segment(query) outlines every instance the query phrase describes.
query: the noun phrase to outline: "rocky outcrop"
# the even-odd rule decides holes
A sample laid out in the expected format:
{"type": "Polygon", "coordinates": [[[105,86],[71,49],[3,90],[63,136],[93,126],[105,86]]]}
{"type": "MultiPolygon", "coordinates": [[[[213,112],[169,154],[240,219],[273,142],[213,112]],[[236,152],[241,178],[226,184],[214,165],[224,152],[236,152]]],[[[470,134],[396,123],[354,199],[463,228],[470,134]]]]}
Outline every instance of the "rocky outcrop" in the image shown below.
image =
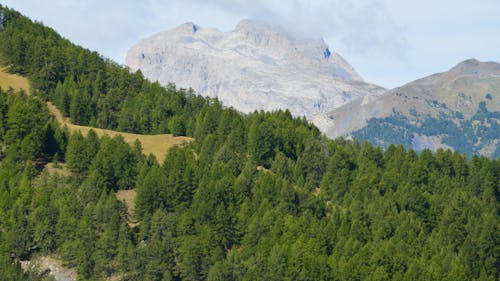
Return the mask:
{"type": "Polygon", "coordinates": [[[76,269],[63,266],[61,260],[51,257],[45,256],[40,257],[32,261],[25,261],[21,262],[21,267],[25,272],[32,271],[40,273],[43,275],[48,275],[54,278],[55,281],[77,281],[77,274],[76,269]]]}

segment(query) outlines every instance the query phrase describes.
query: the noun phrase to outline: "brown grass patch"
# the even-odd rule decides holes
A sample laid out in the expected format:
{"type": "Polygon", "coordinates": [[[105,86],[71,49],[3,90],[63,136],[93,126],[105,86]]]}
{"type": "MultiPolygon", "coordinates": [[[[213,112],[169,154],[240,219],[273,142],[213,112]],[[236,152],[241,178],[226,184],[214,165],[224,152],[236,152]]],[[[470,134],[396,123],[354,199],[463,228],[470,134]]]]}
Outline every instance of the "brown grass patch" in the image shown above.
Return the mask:
{"type": "Polygon", "coordinates": [[[136,200],[137,192],[133,189],[129,189],[131,190],[120,190],[116,192],[116,198],[124,203],[127,209],[127,223],[128,223],[130,227],[134,227],[138,225],[138,221],[134,218],[135,202],[135,198],[136,200]]]}
{"type": "Polygon", "coordinates": [[[156,157],[159,162],[163,162],[163,161],[168,150],[174,146],[182,145],[190,142],[194,140],[193,138],[181,136],[177,137],[170,134],[150,135],[146,135],[127,133],[92,127],[77,125],[71,123],[68,118],[64,118],[59,110],[54,104],[47,102],[48,109],[56,118],[56,119],[61,126],[67,126],[70,132],[80,131],[83,135],[87,135],[90,130],[94,130],[99,137],[106,135],[113,137],[116,136],[121,135],[127,143],[133,145],[136,140],[140,141],[143,149],[143,153],[147,155],[152,154],[156,157]]]}
{"type": "Polygon", "coordinates": [[[67,166],[66,163],[59,163],[56,165],[52,162],[46,164],[45,168],[50,176],[51,175],[58,174],[61,176],[68,176],[72,174],[67,166]]]}
{"type": "Polygon", "coordinates": [[[28,94],[30,90],[29,82],[26,78],[16,74],[12,74],[8,73],[8,67],[2,67],[4,68],[0,68],[0,86],[3,90],[7,90],[11,88],[16,91],[25,90],[28,94]]]}
{"type": "Polygon", "coordinates": [[[126,205],[127,209],[130,214],[134,214],[133,213],[135,206],[135,199],[137,195],[137,192],[133,189],[129,189],[131,190],[119,190],[116,194],[117,199],[121,201],[126,205]]]}

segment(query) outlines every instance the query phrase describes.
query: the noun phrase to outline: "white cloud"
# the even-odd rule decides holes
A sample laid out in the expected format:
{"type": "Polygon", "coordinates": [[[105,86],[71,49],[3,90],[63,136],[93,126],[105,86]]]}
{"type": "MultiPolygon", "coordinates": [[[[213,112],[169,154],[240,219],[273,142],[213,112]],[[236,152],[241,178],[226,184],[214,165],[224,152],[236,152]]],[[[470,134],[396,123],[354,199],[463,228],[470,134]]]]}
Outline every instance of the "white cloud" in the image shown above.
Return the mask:
{"type": "Polygon", "coordinates": [[[280,1],[259,0],[247,1],[201,0],[185,0],[194,6],[208,6],[212,9],[221,9],[233,14],[237,14],[246,17],[254,18],[281,25],[296,32],[326,38],[340,46],[344,49],[363,54],[368,53],[380,54],[391,57],[400,57],[404,55],[406,48],[405,30],[392,20],[391,16],[380,1],[372,0],[363,1],[347,0],[322,0],[314,1],[302,0],[280,1]]]}

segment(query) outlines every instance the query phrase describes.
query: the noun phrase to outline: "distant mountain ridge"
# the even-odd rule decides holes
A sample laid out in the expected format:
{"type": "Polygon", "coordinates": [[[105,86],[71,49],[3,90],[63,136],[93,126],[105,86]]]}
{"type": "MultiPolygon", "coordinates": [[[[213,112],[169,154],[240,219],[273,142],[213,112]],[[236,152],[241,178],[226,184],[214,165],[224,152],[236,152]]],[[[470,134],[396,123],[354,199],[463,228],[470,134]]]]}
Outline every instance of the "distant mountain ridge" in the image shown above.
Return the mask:
{"type": "Polygon", "coordinates": [[[400,143],[417,150],[428,148],[434,150],[441,148],[451,148],[463,153],[471,154],[479,154],[496,158],[500,156],[500,64],[493,62],[481,62],[474,59],[470,59],[460,63],[446,72],[434,74],[391,90],[379,97],[368,96],[345,105],[333,111],[328,114],[328,129],[324,131],[329,137],[350,136],[385,146],[391,143],[400,143]]]}
{"type": "Polygon", "coordinates": [[[181,87],[194,89],[196,93],[205,96],[216,97],[224,103],[246,113],[261,109],[265,110],[288,109],[296,116],[305,116],[309,118],[326,113],[352,100],[371,94],[377,95],[386,91],[381,87],[364,82],[359,74],[338,54],[327,46],[322,39],[299,38],[290,34],[282,28],[251,20],[243,20],[231,32],[224,32],[214,29],[204,28],[192,23],[186,23],[174,29],[162,32],[140,41],[129,50],[126,60],[127,65],[133,70],[140,69],[147,78],[165,84],[172,82],[181,87]]]}

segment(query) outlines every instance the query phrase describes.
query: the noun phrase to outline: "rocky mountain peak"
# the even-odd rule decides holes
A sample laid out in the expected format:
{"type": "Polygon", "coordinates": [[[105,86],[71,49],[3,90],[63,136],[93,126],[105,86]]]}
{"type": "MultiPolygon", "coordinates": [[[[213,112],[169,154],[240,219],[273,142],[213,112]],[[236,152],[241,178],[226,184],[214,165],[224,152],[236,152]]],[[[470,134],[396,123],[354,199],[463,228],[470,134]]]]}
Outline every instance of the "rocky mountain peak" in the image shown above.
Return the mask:
{"type": "Polygon", "coordinates": [[[308,66],[312,64],[326,72],[330,72],[337,79],[362,81],[361,76],[339,55],[332,50],[322,38],[315,38],[310,36],[294,34],[279,26],[269,24],[261,21],[245,19],[239,22],[229,37],[237,42],[237,46],[244,42],[257,49],[257,52],[262,51],[267,55],[272,55],[275,59],[284,60],[291,63],[292,59],[297,63],[296,67],[300,68],[305,65],[308,66]]]}
{"type": "Polygon", "coordinates": [[[240,21],[229,37],[235,37],[233,38],[249,44],[255,47],[264,49],[268,52],[270,51],[276,53],[285,51],[290,51],[289,49],[293,48],[294,44],[293,39],[288,33],[281,28],[276,26],[272,26],[263,22],[248,19],[240,21]]]}
{"type": "Polygon", "coordinates": [[[216,97],[225,105],[232,106],[241,111],[288,109],[295,115],[311,118],[329,111],[349,101],[370,94],[380,94],[383,88],[365,83],[353,68],[338,54],[321,39],[308,39],[303,36],[296,36],[281,27],[254,20],[243,20],[231,32],[223,32],[216,29],[205,28],[189,22],[170,30],[164,31],[142,40],[132,47],[127,54],[126,63],[132,70],[140,69],[145,76],[151,80],[166,84],[173,82],[180,87],[194,89],[196,93],[205,96],[216,97]]]}
{"type": "Polygon", "coordinates": [[[183,33],[184,33],[187,35],[191,34],[195,34],[198,31],[199,27],[200,26],[198,26],[192,22],[187,22],[179,26],[175,29],[173,29],[183,33]]]}

